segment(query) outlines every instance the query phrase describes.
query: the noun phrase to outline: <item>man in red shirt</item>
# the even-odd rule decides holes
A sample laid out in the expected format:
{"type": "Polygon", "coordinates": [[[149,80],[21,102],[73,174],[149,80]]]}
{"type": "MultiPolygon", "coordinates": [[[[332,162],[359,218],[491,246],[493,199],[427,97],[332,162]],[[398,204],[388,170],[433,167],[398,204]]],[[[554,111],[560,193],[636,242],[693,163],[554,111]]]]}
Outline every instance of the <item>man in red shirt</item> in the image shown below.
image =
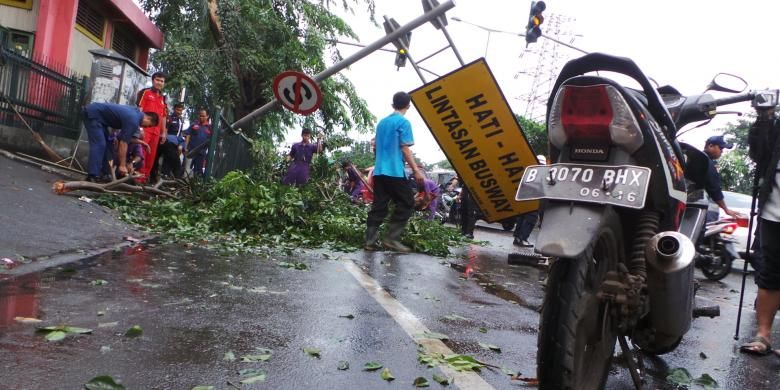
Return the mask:
{"type": "Polygon", "coordinates": [[[144,159],[143,166],[137,171],[144,176],[137,181],[146,182],[153,173],[152,170],[154,163],[158,156],[157,151],[159,145],[166,142],[167,134],[166,122],[167,114],[167,108],[165,97],[162,92],[166,81],[167,76],[161,72],[157,72],[152,75],[152,87],[143,89],[137,93],[137,104],[142,112],[153,112],[158,114],[159,120],[159,125],[144,128],[144,141],[152,148],[144,159]]]}

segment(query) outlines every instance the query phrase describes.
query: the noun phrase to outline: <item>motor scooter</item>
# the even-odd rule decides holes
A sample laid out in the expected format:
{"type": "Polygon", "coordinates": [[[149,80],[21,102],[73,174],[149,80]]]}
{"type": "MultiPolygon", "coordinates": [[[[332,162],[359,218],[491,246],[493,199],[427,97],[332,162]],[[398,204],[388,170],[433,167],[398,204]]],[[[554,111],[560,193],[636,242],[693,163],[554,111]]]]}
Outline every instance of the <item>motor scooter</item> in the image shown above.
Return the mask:
{"type": "Polygon", "coordinates": [[[566,64],[555,82],[547,106],[546,122],[552,165],[526,166],[516,194],[517,201],[544,199],[544,221],[536,240],[535,251],[551,258],[538,334],[537,373],[540,389],[603,389],[617,340],[622,349],[636,387],[641,388],[640,372],[628,339],[645,353],[659,355],[676,349],[695,317],[719,315],[718,307],[695,308],[693,271],[696,252],[693,242],[703,229],[708,203],[704,195],[704,181],[710,160],[703,152],[676,140],[677,130],[688,124],[713,119],[719,106],[756,99],[760,92],[741,93],[748,85],[739,77],[719,73],[706,90],[738,94],[718,99],[707,93],[685,96],[671,86],[656,87],[632,60],[594,52],[566,64]],[[614,73],[633,79],[639,88],[631,88],[614,80],[614,73]]]}
{"type": "MultiPolygon", "coordinates": [[[[737,240],[732,235],[740,225],[734,218],[724,218],[706,224],[704,233],[697,246],[697,255],[695,260],[695,264],[709,280],[718,281],[726,277],[730,271],[734,260],[740,257],[736,247],[737,240]]],[[[747,222],[746,218],[743,222],[747,222]]]]}

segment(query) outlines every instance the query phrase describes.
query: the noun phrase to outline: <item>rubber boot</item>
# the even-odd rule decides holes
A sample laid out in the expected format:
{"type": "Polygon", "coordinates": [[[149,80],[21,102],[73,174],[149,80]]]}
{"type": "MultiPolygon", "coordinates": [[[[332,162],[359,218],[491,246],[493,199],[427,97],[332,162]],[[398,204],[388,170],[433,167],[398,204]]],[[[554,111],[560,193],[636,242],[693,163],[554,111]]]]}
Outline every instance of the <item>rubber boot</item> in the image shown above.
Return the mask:
{"type": "Polygon", "coordinates": [[[383,246],[388,249],[393,251],[402,252],[409,252],[412,250],[400,242],[400,238],[404,230],[406,223],[391,222],[388,227],[388,231],[385,237],[382,241],[383,246]]]}
{"type": "Polygon", "coordinates": [[[379,230],[379,226],[367,226],[364,247],[365,250],[370,251],[376,251],[381,249],[381,246],[378,241],[379,230]]]}

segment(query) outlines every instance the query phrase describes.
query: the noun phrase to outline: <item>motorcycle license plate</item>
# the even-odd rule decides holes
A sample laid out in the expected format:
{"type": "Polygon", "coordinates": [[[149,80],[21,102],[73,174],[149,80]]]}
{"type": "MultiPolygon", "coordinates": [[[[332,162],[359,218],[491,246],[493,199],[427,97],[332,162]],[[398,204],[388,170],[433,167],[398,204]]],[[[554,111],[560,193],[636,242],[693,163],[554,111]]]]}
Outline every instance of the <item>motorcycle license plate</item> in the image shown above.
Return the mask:
{"type": "Polygon", "coordinates": [[[644,207],[651,172],[650,168],[633,166],[610,166],[562,163],[549,165],[534,165],[526,168],[516,194],[516,200],[521,201],[527,200],[548,199],[605,204],[611,204],[616,206],[640,209],[644,207]]]}

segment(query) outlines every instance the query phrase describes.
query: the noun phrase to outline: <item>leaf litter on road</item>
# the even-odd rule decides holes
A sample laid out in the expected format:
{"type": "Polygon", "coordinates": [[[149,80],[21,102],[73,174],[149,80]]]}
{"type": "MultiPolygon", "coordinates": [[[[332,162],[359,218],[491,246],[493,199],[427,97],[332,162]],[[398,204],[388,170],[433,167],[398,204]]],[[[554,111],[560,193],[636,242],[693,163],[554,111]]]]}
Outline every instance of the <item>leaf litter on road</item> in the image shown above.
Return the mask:
{"type": "Polygon", "coordinates": [[[385,367],[382,371],[380,375],[381,378],[386,381],[393,381],[395,378],[390,371],[389,368],[385,367]]]}
{"type": "Polygon", "coordinates": [[[420,333],[413,334],[413,338],[418,339],[435,339],[442,340],[444,341],[449,340],[449,336],[445,335],[445,334],[427,331],[420,333]]]}
{"type": "Polygon", "coordinates": [[[375,371],[383,367],[384,366],[380,363],[375,361],[371,361],[364,364],[363,370],[366,371],[375,371]]]}
{"type": "Polygon", "coordinates": [[[257,353],[249,355],[243,355],[241,361],[244,362],[262,362],[270,360],[272,356],[272,350],[267,348],[256,348],[257,353]]]}
{"type": "Polygon", "coordinates": [[[241,378],[240,381],[241,384],[250,384],[265,381],[267,374],[264,370],[253,368],[248,369],[243,369],[238,372],[241,378]]]}
{"type": "Polygon", "coordinates": [[[472,319],[455,314],[451,314],[444,317],[444,318],[449,320],[456,321],[460,320],[463,321],[469,321],[472,319]]]}
{"type": "Polygon", "coordinates": [[[321,357],[321,351],[320,349],[310,348],[305,348],[307,347],[303,348],[303,351],[307,353],[308,355],[318,359],[321,357]]]}
{"type": "Polygon", "coordinates": [[[92,333],[92,329],[68,326],[69,325],[60,325],[58,326],[53,326],[41,327],[37,328],[36,332],[46,334],[45,339],[48,341],[59,341],[64,339],[67,335],[72,334],[88,334],[92,333]]]}
{"type": "Polygon", "coordinates": [[[344,315],[340,315],[337,317],[342,318],[350,319],[350,320],[355,318],[356,317],[352,314],[348,314],[344,315]]]}
{"type": "Polygon", "coordinates": [[[450,378],[442,376],[440,376],[436,374],[432,374],[432,379],[441,385],[445,386],[450,384],[451,382],[450,378]]]}
{"type": "Polygon", "coordinates": [[[107,375],[102,375],[104,376],[99,376],[92,379],[84,385],[84,388],[88,390],[126,390],[125,386],[122,385],[116,382],[112,377],[107,375]]]}
{"type": "Polygon", "coordinates": [[[236,357],[233,351],[231,349],[224,354],[223,360],[226,361],[235,361],[236,359],[236,357]]]}
{"type": "Polygon", "coordinates": [[[413,386],[419,388],[425,387],[429,387],[429,382],[426,378],[422,377],[416,377],[413,382],[413,386]]]}
{"type": "Polygon", "coordinates": [[[344,360],[338,362],[337,370],[348,370],[349,368],[349,362],[347,361],[342,361],[344,360]]]}
{"type": "Polygon", "coordinates": [[[501,348],[497,346],[492,344],[488,344],[480,342],[479,341],[479,346],[484,349],[493,351],[499,353],[501,353],[501,348]]]}
{"type": "Polygon", "coordinates": [[[125,332],[124,336],[130,338],[135,338],[140,336],[143,334],[143,330],[139,325],[135,325],[131,327],[125,332]]]}

